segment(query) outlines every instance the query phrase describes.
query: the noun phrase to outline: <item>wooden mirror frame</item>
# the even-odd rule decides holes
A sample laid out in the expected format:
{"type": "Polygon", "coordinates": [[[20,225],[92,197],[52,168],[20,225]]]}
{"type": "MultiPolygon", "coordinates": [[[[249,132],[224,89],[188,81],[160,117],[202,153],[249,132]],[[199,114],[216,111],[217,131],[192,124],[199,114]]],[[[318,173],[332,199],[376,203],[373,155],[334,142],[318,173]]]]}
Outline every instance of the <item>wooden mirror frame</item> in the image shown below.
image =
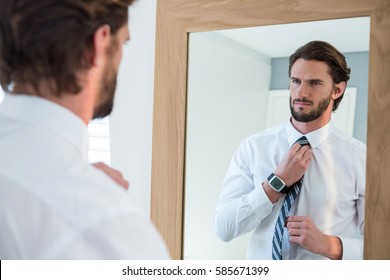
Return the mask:
{"type": "MultiPolygon", "coordinates": [[[[389,148],[390,134],[390,0],[322,0],[318,1],[308,0],[246,0],[242,1],[232,0],[157,0],[156,52],[155,63],[155,86],[153,132],[151,218],[163,236],[173,259],[183,259],[183,228],[186,121],[188,36],[190,32],[194,32],[299,22],[367,16],[371,16],[370,35],[367,156],[367,179],[365,220],[364,259],[390,259],[390,238],[385,238],[390,230],[390,152],[389,148]]],[[[344,37],[348,41],[348,33],[344,37]]]]}

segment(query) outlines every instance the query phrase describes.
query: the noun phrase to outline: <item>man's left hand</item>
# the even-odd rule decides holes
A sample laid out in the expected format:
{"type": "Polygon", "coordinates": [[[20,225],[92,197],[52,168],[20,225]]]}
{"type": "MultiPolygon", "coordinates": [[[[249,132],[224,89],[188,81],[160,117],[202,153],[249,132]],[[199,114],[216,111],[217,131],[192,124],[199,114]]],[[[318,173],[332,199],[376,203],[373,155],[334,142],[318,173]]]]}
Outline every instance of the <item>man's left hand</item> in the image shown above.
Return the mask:
{"type": "Polygon", "coordinates": [[[310,217],[304,216],[291,216],[286,219],[286,226],[287,226],[290,238],[290,242],[298,244],[315,254],[320,254],[327,257],[331,259],[342,259],[342,245],[341,241],[338,237],[327,235],[320,231],[315,225],[312,221],[310,217]]]}
{"type": "Polygon", "coordinates": [[[104,163],[102,162],[96,162],[98,163],[94,163],[91,165],[102,171],[112,179],[126,190],[129,188],[129,182],[125,179],[124,178],[121,172],[117,170],[110,167],[104,163]]]}

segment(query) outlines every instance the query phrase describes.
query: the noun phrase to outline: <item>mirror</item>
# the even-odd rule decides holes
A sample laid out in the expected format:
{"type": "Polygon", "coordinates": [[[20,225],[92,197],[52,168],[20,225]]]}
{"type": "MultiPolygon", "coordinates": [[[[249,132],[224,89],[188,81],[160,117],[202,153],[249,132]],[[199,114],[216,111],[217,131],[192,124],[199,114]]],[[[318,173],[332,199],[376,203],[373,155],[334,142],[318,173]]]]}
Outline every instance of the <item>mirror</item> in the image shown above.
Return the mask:
{"type": "Polygon", "coordinates": [[[369,30],[370,20],[368,16],[355,18],[309,22],[191,33],[189,35],[186,141],[186,155],[184,183],[185,188],[184,207],[184,230],[183,259],[246,259],[246,251],[252,232],[226,243],[219,240],[214,231],[213,220],[220,189],[232,156],[241,141],[247,137],[279,123],[287,121],[290,116],[288,104],[289,91],[288,58],[298,47],[312,40],[321,40],[329,42],[345,54],[348,64],[352,70],[347,92],[342,101],[339,109],[332,115],[332,122],[337,127],[365,143],[366,141],[368,82],[369,30]],[[350,34],[347,41],[344,34],[350,34]]]}
{"type": "Polygon", "coordinates": [[[153,128],[151,218],[163,236],[173,259],[183,259],[183,217],[185,160],[187,103],[188,35],[195,32],[240,28],[312,21],[370,16],[369,81],[367,143],[367,178],[364,253],[364,259],[390,259],[390,240],[382,238],[390,229],[390,205],[388,201],[390,194],[388,183],[390,179],[389,167],[390,153],[388,146],[390,142],[390,122],[384,121],[390,119],[390,96],[389,92],[390,84],[389,76],[390,70],[390,38],[389,27],[390,2],[386,0],[359,1],[351,0],[338,1],[330,0],[315,1],[307,0],[288,1],[284,0],[215,0],[211,2],[207,0],[159,0],[157,4],[154,111],[153,128]]]}

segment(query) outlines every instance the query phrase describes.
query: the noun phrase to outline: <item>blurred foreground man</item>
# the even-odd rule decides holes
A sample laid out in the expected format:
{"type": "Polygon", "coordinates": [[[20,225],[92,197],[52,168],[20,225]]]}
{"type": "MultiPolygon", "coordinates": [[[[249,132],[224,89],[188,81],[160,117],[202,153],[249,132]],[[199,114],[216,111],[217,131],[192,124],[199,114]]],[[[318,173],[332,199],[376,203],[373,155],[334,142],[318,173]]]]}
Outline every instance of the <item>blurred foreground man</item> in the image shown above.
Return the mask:
{"type": "Polygon", "coordinates": [[[139,211],[126,191],[126,181],[121,177],[121,173],[106,166],[91,166],[87,160],[87,125],[91,119],[106,117],[112,110],[118,70],[122,53],[122,45],[129,40],[128,19],[128,8],[133,0],[47,0],[43,1],[27,0],[0,0],[0,80],[3,90],[8,92],[0,106],[0,222],[1,226],[0,245],[0,259],[168,259],[169,255],[165,245],[155,227],[139,211]]]}

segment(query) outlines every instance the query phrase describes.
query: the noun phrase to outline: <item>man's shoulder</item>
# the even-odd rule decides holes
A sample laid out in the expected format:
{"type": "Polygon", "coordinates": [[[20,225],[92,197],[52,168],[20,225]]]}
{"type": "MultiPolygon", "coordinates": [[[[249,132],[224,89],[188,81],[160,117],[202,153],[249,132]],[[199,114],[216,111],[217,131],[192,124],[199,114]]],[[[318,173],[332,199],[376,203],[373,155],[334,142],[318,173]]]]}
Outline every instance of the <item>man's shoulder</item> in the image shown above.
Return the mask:
{"type": "Polygon", "coordinates": [[[336,128],[334,128],[332,133],[334,138],[336,139],[343,145],[345,145],[347,150],[350,149],[352,149],[366,153],[366,144],[360,140],[348,134],[347,133],[336,128]]]}
{"type": "Polygon", "coordinates": [[[58,191],[63,192],[68,201],[69,204],[74,203],[78,204],[84,208],[83,215],[88,219],[95,217],[101,218],[101,217],[113,215],[120,215],[125,213],[129,213],[137,215],[141,213],[136,205],[135,201],[127,191],[108,176],[100,170],[88,164],[84,164],[82,168],[77,172],[68,174],[66,179],[61,182],[58,191]],[[75,192],[76,196],[73,195],[75,192]]]}
{"type": "Polygon", "coordinates": [[[287,124],[283,123],[269,128],[267,128],[257,133],[251,135],[247,137],[243,140],[243,143],[259,143],[264,142],[266,143],[270,141],[274,141],[279,137],[286,134],[286,125],[287,124]]]}
{"type": "Polygon", "coordinates": [[[29,209],[28,204],[41,213],[48,212],[57,214],[58,219],[65,221],[70,227],[79,228],[98,223],[102,220],[122,215],[143,216],[140,210],[129,193],[104,173],[86,162],[78,161],[74,161],[71,165],[67,166],[65,164],[51,170],[48,166],[45,170],[32,169],[37,171],[35,175],[27,172],[22,173],[18,177],[16,172],[0,173],[2,182],[9,182],[2,184],[2,192],[6,195],[12,188],[19,190],[24,194],[26,204],[24,209],[29,209]]]}

